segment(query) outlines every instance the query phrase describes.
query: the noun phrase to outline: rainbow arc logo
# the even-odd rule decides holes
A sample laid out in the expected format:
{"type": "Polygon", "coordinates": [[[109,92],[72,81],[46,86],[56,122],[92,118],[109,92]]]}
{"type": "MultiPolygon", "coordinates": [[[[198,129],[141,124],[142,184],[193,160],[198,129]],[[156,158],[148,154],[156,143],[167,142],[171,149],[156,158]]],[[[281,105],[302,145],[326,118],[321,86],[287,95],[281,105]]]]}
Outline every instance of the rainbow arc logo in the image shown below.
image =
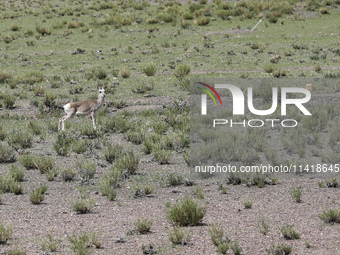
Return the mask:
{"type": "MultiPolygon", "coordinates": [[[[215,104],[216,107],[217,105],[216,101],[212,93],[208,90],[204,88],[198,87],[197,88],[201,90],[202,90],[207,93],[207,94],[201,94],[202,106],[202,115],[206,115],[207,109],[207,95],[208,94],[211,97],[215,104]]],[[[219,101],[221,106],[222,106],[222,102],[220,97],[216,90],[211,86],[207,84],[201,82],[197,82],[197,83],[202,85],[211,90],[217,97],[219,101]]]]}

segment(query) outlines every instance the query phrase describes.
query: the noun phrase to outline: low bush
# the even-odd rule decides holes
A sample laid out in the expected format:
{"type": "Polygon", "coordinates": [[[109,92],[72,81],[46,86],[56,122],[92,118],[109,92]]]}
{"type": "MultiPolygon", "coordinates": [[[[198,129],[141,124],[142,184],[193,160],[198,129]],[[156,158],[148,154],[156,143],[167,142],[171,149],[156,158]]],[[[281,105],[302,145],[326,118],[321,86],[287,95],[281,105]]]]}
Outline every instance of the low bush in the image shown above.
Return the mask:
{"type": "Polygon", "coordinates": [[[137,232],[141,234],[145,234],[149,232],[150,232],[151,227],[153,222],[151,221],[153,220],[145,219],[138,219],[135,223],[134,221],[134,226],[135,226],[137,231],[139,231],[137,232]]]}
{"type": "Polygon", "coordinates": [[[324,211],[323,213],[319,215],[319,218],[323,221],[327,223],[340,223],[340,209],[336,210],[337,209],[329,209],[328,211],[324,211]]]}
{"type": "Polygon", "coordinates": [[[167,218],[172,224],[182,226],[194,226],[201,222],[203,218],[205,215],[206,211],[205,207],[199,205],[196,201],[191,198],[187,197],[186,196],[183,200],[169,207],[166,212],[166,216],[167,218]]]}
{"type": "Polygon", "coordinates": [[[0,219],[0,245],[2,245],[6,244],[8,240],[12,237],[13,231],[13,227],[11,225],[7,225],[7,227],[0,219]]]}
{"type": "Polygon", "coordinates": [[[284,238],[288,240],[300,239],[300,234],[295,229],[294,231],[294,226],[292,225],[285,225],[280,228],[280,230],[284,238]]]}
{"type": "Polygon", "coordinates": [[[174,226],[172,230],[168,233],[168,237],[170,242],[176,245],[180,244],[185,245],[189,243],[191,239],[191,238],[190,234],[181,227],[175,226],[174,226]]]}

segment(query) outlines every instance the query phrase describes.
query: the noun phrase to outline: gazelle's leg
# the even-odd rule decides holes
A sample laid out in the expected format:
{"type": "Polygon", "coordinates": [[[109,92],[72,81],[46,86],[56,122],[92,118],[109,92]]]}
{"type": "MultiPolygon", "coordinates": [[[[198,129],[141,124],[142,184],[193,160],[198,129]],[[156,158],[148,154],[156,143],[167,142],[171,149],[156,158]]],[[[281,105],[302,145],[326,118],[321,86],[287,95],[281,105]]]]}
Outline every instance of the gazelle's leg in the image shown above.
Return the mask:
{"type": "Polygon", "coordinates": [[[93,120],[93,127],[95,131],[96,129],[96,123],[95,112],[91,112],[92,122],[93,120]]]}
{"type": "Polygon", "coordinates": [[[68,119],[72,117],[73,117],[74,113],[72,112],[73,113],[69,113],[65,116],[61,118],[62,127],[62,131],[64,131],[65,127],[64,129],[64,122],[68,119]]]}

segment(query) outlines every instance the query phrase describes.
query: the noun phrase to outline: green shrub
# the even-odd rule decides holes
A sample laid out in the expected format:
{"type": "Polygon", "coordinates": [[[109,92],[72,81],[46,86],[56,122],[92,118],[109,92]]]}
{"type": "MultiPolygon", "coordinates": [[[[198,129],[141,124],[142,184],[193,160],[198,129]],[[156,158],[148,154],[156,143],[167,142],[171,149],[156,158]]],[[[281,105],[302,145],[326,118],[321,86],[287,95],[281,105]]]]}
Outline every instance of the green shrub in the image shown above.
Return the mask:
{"type": "Polygon", "coordinates": [[[151,221],[153,220],[145,219],[138,219],[135,223],[134,221],[134,226],[135,226],[138,232],[138,233],[142,234],[146,234],[146,233],[150,232],[151,227],[153,222],[151,221]]]}
{"type": "Polygon", "coordinates": [[[99,184],[99,188],[103,196],[109,196],[111,192],[113,197],[115,192],[115,187],[117,186],[119,179],[122,173],[122,171],[115,166],[112,166],[109,173],[101,177],[99,184]]]}
{"type": "Polygon", "coordinates": [[[236,239],[236,241],[230,243],[230,247],[234,254],[235,255],[240,255],[242,251],[242,249],[239,245],[239,243],[236,239]]]}
{"type": "Polygon", "coordinates": [[[22,182],[24,179],[24,170],[18,166],[16,165],[12,165],[9,170],[9,176],[10,176],[17,182],[22,182]]]}
{"type": "Polygon", "coordinates": [[[281,227],[280,230],[284,238],[288,240],[300,239],[300,235],[295,229],[294,231],[294,226],[292,225],[285,225],[281,227]]]}
{"type": "Polygon", "coordinates": [[[327,223],[340,223],[340,208],[339,210],[333,209],[329,209],[328,211],[324,211],[323,213],[319,215],[319,218],[323,221],[327,223]]]}
{"type": "Polygon", "coordinates": [[[18,131],[14,131],[9,134],[8,135],[8,142],[13,148],[18,149],[23,149],[30,148],[32,145],[33,138],[31,134],[29,132],[20,130],[18,131]]]}
{"type": "Polygon", "coordinates": [[[15,103],[16,98],[15,97],[15,96],[9,94],[5,94],[4,96],[3,94],[3,104],[4,108],[8,109],[12,108],[15,103]]]}
{"type": "Polygon", "coordinates": [[[104,149],[104,155],[107,162],[111,163],[124,154],[124,147],[122,145],[118,144],[113,145],[109,143],[108,142],[106,149],[105,151],[104,149]]]}
{"type": "Polygon", "coordinates": [[[46,177],[48,181],[54,181],[55,177],[59,176],[58,175],[58,171],[55,169],[51,169],[53,170],[49,170],[45,172],[46,177]]]}
{"type": "Polygon", "coordinates": [[[2,126],[0,126],[0,141],[4,141],[6,137],[6,132],[4,131],[2,126]]]}
{"type": "Polygon", "coordinates": [[[194,196],[198,199],[204,199],[204,192],[203,188],[199,186],[195,186],[193,190],[193,192],[194,196]]]}
{"type": "Polygon", "coordinates": [[[37,169],[37,165],[35,164],[37,157],[35,155],[31,154],[25,154],[23,155],[19,158],[19,160],[20,164],[27,169],[37,169]]]}
{"type": "Polygon", "coordinates": [[[36,157],[34,163],[39,171],[43,174],[46,172],[51,170],[54,169],[55,163],[54,158],[52,157],[42,156],[40,157],[36,157]]]}
{"type": "Polygon", "coordinates": [[[181,227],[175,226],[174,226],[172,230],[168,233],[168,237],[170,242],[176,245],[180,244],[185,245],[189,243],[191,239],[191,238],[190,234],[181,227]]]}
{"type": "Polygon", "coordinates": [[[4,70],[0,70],[0,85],[1,83],[5,83],[5,82],[7,79],[11,79],[12,75],[6,71],[4,70]]]}
{"type": "Polygon", "coordinates": [[[183,182],[183,176],[176,173],[171,173],[167,175],[166,181],[166,185],[169,186],[178,186],[182,184],[183,182]]]}
{"type": "Polygon", "coordinates": [[[1,143],[0,144],[0,163],[9,163],[14,162],[16,161],[16,157],[12,148],[8,146],[1,143]]]}
{"type": "Polygon", "coordinates": [[[13,40],[14,39],[10,36],[4,36],[3,39],[3,41],[7,44],[11,43],[13,40]]]}
{"type": "Polygon", "coordinates": [[[36,83],[40,83],[44,80],[44,76],[43,73],[37,71],[29,73],[25,76],[24,81],[29,84],[32,85],[36,83]]]}
{"type": "Polygon", "coordinates": [[[196,19],[196,24],[200,26],[204,26],[209,24],[210,23],[210,19],[209,17],[201,16],[196,19]]]}
{"type": "Polygon", "coordinates": [[[143,72],[148,76],[154,76],[156,72],[156,68],[155,64],[151,63],[148,64],[143,67],[143,72]]]}
{"type": "Polygon", "coordinates": [[[329,8],[323,7],[319,9],[319,12],[322,14],[330,14],[329,10],[327,9],[329,8]]]}
{"type": "Polygon", "coordinates": [[[194,226],[201,222],[203,218],[205,215],[206,211],[205,207],[197,205],[199,204],[191,198],[185,196],[184,200],[181,201],[168,208],[166,212],[166,216],[167,218],[172,224],[182,226],[194,226]]]}
{"type": "Polygon", "coordinates": [[[15,193],[13,194],[18,195],[23,194],[23,186],[18,182],[14,181],[14,178],[10,185],[10,193],[15,193]]]}
{"type": "Polygon", "coordinates": [[[71,202],[71,210],[81,214],[89,213],[92,210],[96,203],[94,198],[91,198],[86,190],[82,189],[79,190],[80,195],[76,200],[71,202]]]}
{"type": "Polygon", "coordinates": [[[108,75],[107,71],[101,68],[98,68],[94,70],[94,73],[97,78],[97,79],[102,80],[104,80],[107,76],[108,75]]]}
{"type": "Polygon", "coordinates": [[[209,227],[208,231],[210,235],[211,240],[215,246],[217,246],[221,243],[223,242],[223,238],[224,232],[223,227],[220,225],[213,224],[209,227]]]}
{"type": "Polygon", "coordinates": [[[72,151],[78,154],[81,154],[87,151],[88,147],[87,141],[85,140],[79,140],[72,143],[72,151]]]}
{"type": "Polygon", "coordinates": [[[292,250],[292,246],[285,244],[278,244],[277,246],[273,245],[268,249],[267,250],[268,255],[287,255],[291,254],[292,250]]]}
{"type": "Polygon", "coordinates": [[[123,170],[127,170],[129,174],[135,174],[135,173],[137,170],[139,165],[140,159],[132,150],[128,150],[122,157],[121,156],[118,160],[116,164],[118,168],[123,170]]]}
{"type": "Polygon", "coordinates": [[[252,200],[247,199],[243,202],[245,209],[249,209],[252,208],[253,202],[253,200],[252,200]]]}
{"type": "Polygon", "coordinates": [[[38,24],[36,27],[36,31],[43,36],[46,35],[51,35],[52,32],[51,32],[49,28],[39,26],[38,24]]]}
{"type": "Polygon", "coordinates": [[[189,74],[189,73],[191,69],[188,65],[178,65],[175,70],[175,75],[178,79],[182,79],[189,74]]]}
{"type": "Polygon", "coordinates": [[[120,70],[120,76],[123,78],[129,78],[131,74],[130,70],[128,68],[124,68],[120,70]]]}
{"type": "Polygon", "coordinates": [[[50,231],[47,235],[47,236],[43,241],[42,247],[42,251],[47,252],[45,251],[55,252],[57,251],[62,241],[53,237],[53,233],[51,232],[50,231]]]}
{"type": "Polygon", "coordinates": [[[15,248],[8,250],[3,254],[6,255],[27,255],[27,253],[26,249],[22,249],[17,246],[15,248]]]}
{"type": "Polygon", "coordinates": [[[58,155],[62,156],[66,156],[68,153],[68,151],[72,143],[73,141],[74,143],[74,138],[68,136],[64,133],[58,133],[57,138],[54,144],[53,145],[54,149],[57,153],[58,155]]]}
{"type": "Polygon", "coordinates": [[[292,198],[298,203],[300,203],[301,202],[302,188],[301,186],[297,187],[292,188],[290,193],[292,198]]]}
{"type": "Polygon", "coordinates": [[[2,245],[6,244],[8,240],[12,237],[13,231],[13,227],[10,225],[5,226],[5,225],[0,219],[0,245],[2,245]]]}
{"type": "Polygon", "coordinates": [[[40,188],[33,190],[30,194],[30,200],[32,204],[39,204],[44,200],[45,192],[46,194],[45,188],[40,187],[40,188]]]}
{"type": "Polygon", "coordinates": [[[261,234],[266,235],[269,231],[269,223],[263,216],[257,221],[256,226],[258,230],[261,234]]]}
{"type": "Polygon", "coordinates": [[[62,169],[60,173],[63,180],[63,181],[68,182],[73,181],[77,173],[73,168],[65,168],[63,169],[62,169]]]}
{"type": "Polygon", "coordinates": [[[85,232],[78,235],[75,233],[74,233],[71,235],[67,235],[67,239],[69,243],[70,250],[72,251],[72,254],[83,255],[88,255],[92,254],[90,247],[91,248],[90,236],[86,233],[85,232]]]}

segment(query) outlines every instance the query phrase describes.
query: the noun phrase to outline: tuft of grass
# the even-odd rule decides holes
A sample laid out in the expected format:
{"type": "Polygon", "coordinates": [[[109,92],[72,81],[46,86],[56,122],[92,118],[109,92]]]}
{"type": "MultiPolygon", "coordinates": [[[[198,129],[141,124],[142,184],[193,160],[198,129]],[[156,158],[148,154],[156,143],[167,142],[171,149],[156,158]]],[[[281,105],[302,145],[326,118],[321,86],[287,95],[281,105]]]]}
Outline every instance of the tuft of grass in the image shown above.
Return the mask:
{"type": "Polygon", "coordinates": [[[194,196],[198,199],[204,199],[204,191],[202,187],[200,186],[195,186],[193,190],[193,192],[194,196]]]}
{"type": "Polygon", "coordinates": [[[158,143],[157,145],[154,145],[151,152],[155,159],[159,164],[169,164],[170,162],[170,160],[173,154],[173,151],[160,148],[161,147],[158,143]]]}
{"type": "Polygon", "coordinates": [[[44,200],[45,194],[47,190],[47,186],[40,186],[40,187],[34,190],[30,193],[30,199],[31,203],[37,205],[35,204],[39,204],[44,200]]]}
{"type": "Polygon", "coordinates": [[[42,247],[42,251],[47,252],[45,251],[55,252],[57,251],[62,241],[53,237],[53,233],[51,230],[47,235],[47,237],[43,240],[42,247]]]}
{"type": "Polygon", "coordinates": [[[292,246],[285,244],[279,244],[277,245],[270,245],[272,246],[268,249],[267,250],[268,255],[287,255],[291,254],[292,250],[292,246]]]}
{"type": "Polygon", "coordinates": [[[156,72],[156,65],[152,63],[150,63],[146,65],[143,68],[143,72],[148,76],[154,76],[156,72]]]}
{"type": "Polygon", "coordinates": [[[209,24],[210,23],[210,19],[209,17],[201,16],[196,19],[196,24],[199,26],[204,26],[209,24]]]}
{"type": "Polygon", "coordinates": [[[13,227],[11,225],[7,225],[7,227],[0,219],[0,245],[2,245],[6,244],[8,240],[12,237],[13,231],[13,227]]]}
{"type": "Polygon", "coordinates": [[[323,221],[327,223],[340,223],[340,209],[336,210],[337,209],[329,209],[328,211],[324,211],[323,213],[319,215],[319,218],[323,221]]]}
{"type": "Polygon", "coordinates": [[[91,247],[91,242],[90,237],[87,232],[86,234],[85,232],[78,235],[75,233],[74,233],[71,235],[67,235],[67,239],[69,243],[70,250],[72,251],[72,254],[87,255],[92,254],[91,247]]]}
{"type": "Polygon", "coordinates": [[[87,151],[88,147],[88,144],[86,140],[79,140],[72,143],[72,151],[78,154],[81,154],[87,151]]]}
{"type": "Polygon", "coordinates": [[[169,186],[178,186],[182,184],[183,182],[183,176],[176,173],[169,173],[167,176],[166,181],[166,185],[169,186]]]}
{"type": "Polygon", "coordinates": [[[32,135],[28,132],[26,131],[16,130],[8,134],[8,143],[15,149],[24,149],[32,147],[32,143],[33,139],[32,135]]]}
{"type": "Polygon", "coordinates": [[[11,163],[16,161],[16,157],[12,148],[8,146],[1,143],[0,144],[0,163],[11,163]]]}
{"type": "Polygon", "coordinates": [[[29,170],[30,169],[37,169],[37,167],[35,163],[37,157],[35,155],[31,154],[25,154],[23,155],[19,158],[19,160],[20,164],[24,167],[29,170]]]}
{"type": "Polygon", "coordinates": [[[42,156],[40,157],[36,157],[34,161],[34,163],[36,167],[41,173],[42,174],[47,173],[45,172],[49,171],[53,170],[55,166],[55,162],[53,157],[48,157],[42,156]]]}
{"type": "Polygon", "coordinates": [[[15,103],[16,99],[17,98],[13,95],[9,94],[5,94],[1,97],[3,97],[3,104],[4,108],[8,109],[12,108],[15,103]]]}
{"type": "Polygon", "coordinates": [[[249,209],[252,208],[253,202],[253,200],[247,199],[243,202],[245,209],[249,209]]]}
{"type": "Polygon", "coordinates": [[[109,143],[108,143],[106,147],[106,150],[104,150],[104,155],[107,162],[112,163],[119,157],[123,154],[124,148],[122,145],[118,144],[113,145],[109,143]]]}
{"type": "Polygon", "coordinates": [[[295,201],[295,202],[299,203],[303,200],[301,200],[302,193],[302,189],[304,189],[300,186],[298,187],[296,187],[292,188],[290,192],[291,196],[295,201]]]}
{"type": "Polygon", "coordinates": [[[170,223],[180,226],[196,226],[198,223],[202,221],[203,217],[205,216],[206,210],[204,206],[200,206],[196,201],[191,198],[187,197],[186,196],[183,200],[178,202],[172,206],[169,207],[166,211],[166,216],[170,223]]]}
{"type": "Polygon", "coordinates": [[[139,165],[140,159],[132,150],[130,150],[126,152],[125,151],[124,155],[119,158],[116,164],[119,169],[124,170],[128,170],[126,171],[130,174],[135,174],[137,170],[139,165]]]}
{"type": "Polygon", "coordinates": [[[14,180],[14,181],[18,182],[22,182],[24,179],[24,172],[23,168],[21,168],[17,165],[12,165],[9,170],[9,176],[11,176],[14,180]]]}
{"type": "Polygon", "coordinates": [[[126,68],[122,68],[120,71],[120,75],[121,77],[126,79],[130,77],[131,73],[131,72],[128,68],[124,67],[126,68]]]}
{"type": "Polygon", "coordinates": [[[191,69],[189,66],[184,64],[185,65],[178,65],[175,70],[174,74],[178,79],[182,79],[189,74],[189,73],[191,69]]]}
{"type": "Polygon", "coordinates": [[[288,240],[300,239],[300,233],[295,230],[294,231],[294,226],[292,225],[285,225],[281,227],[280,230],[284,238],[288,240]]]}
{"type": "Polygon", "coordinates": [[[80,214],[83,214],[91,212],[91,211],[94,207],[96,203],[94,198],[91,198],[88,193],[87,190],[83,189],[79,189],[80,196],[74,201],[71,202],[71,207],[72,211],[74,211],[80,214]]]}
{"type": "Polygon", "coordinates": [[[237,240],[233,242],[230,242],[230,247],[234,254],[235,255],[240,255],[242,251],[242,249],[239,245],[239,243],[237,240]]]}
{"type": "Polygon", "coordinates": [[[153,220],[145,219],[138,219],[135,223],[134,221],[134,226],[135,226],[138,232],[138,233],[142,234],[146,234],[146,233],[150,232],[151,227],[153,222],[151,221],[153,220]]]}
{"type": "Polygon", "coordinates": [[[63,181],[68,182],[73,181],[77,173],[75,169],[71,168],[65,168],[61,170],[60,173],[63,180],[63,181]]]}
{"type": "Polygon", "coordinates": [[[269,231],[269,227],[270,227],[269,223],[265,218],[263,215],[258,221],[257,220],[256,226],[258,230],[261,234],[266,235],[269,231]]]}
{"type": "Polygon", "coordinates": [[[185,245],[189,243],[191,239],[191,238],[190,234],[181,227],[175,226],[174,226],[172,230],[168,234],[169,241],[174,244],[177,245],[182,244],[180,245],[185,245]]]}

